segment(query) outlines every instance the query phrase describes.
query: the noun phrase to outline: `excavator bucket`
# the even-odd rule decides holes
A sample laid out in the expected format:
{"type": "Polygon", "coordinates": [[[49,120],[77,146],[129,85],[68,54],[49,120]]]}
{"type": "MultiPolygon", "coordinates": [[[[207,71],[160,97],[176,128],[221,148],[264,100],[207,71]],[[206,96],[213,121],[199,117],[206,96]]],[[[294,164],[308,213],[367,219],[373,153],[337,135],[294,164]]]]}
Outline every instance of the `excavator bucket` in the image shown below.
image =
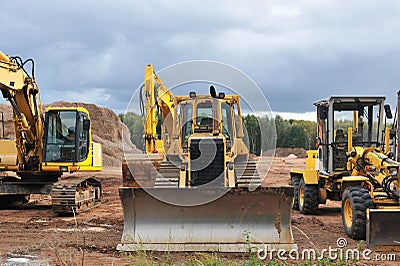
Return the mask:
{"type": "Polygon", "coordinates": [[[369,247],[374,250],[381,251],[400,251],[400,232],[399,228],[400,220],[400,209],[382,208],[384,209],[369,209],[367,215],[367,224],[366,241],[369,247]]]}
{"type": "Polygon", "coordinates": [[[290,250],[297,247],[293,239],[290,216],[293,191],[293,187],[259,187],[251,192],[246,188],[225,189],[221,188],[217,189],[201,187],[183,188],[144,188],[121,187],[119,191],[124,213],[124,229],[122,239],[122,243],[116,248],[121,251],[151,250],[158,251],[208,251],[231,252],[244,252],[249,250],[256,251],[260,248],[270,248],[290,250]],[[221,197],[201,205],[190,206],[193,197],[223,192],[221,197]],[[172,203],[187,198],[187,206],[181,206],[165,202],[157,198],[168,198],[172,203]]]}

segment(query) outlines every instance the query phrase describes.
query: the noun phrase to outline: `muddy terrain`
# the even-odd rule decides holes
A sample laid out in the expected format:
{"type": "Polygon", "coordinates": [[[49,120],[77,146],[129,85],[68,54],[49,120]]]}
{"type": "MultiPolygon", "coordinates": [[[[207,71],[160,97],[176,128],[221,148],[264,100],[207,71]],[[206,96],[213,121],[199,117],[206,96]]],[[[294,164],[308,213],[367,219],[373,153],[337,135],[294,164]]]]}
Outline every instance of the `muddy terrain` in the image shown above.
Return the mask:
{"type": "MultiPolygon", "coordinates": [[[[48,196],[32,196],[30,201],[27,205],[0,210],[0,235],[2,239],[0,243],[0,263],[8,263],[8,265],[121,265],[137,264],[147,264],[150,260],[154,263],[187,263],[194,254],[179,253],[167,254],[136,254],[137,259],[132,258],[130,254],[121,254],[115,250],[122,234],[123,226],[123,217],[122,210],[118,195],[118,188],[122,182],[121,172],[119,168],[112,168],[108,167],[100,174],[95,175],[103,181],[104,200],[101,206],[84,213],[80,213],[75,217],[60,217],[53,214],[48,196]]],[[[346,236],[342,228],[340,212],[340,204],[336,202],[329,202],[326,206],[321,207],[318,215],[312,216],[305,216],[293,211],[292,215],[293,234],[300,251],[306,249],[319,249],[338,248],[336,239],[345,238],[347,242],[347,247],[352,249],[358,246],[362,249],[367,248],[361,242],[352,240],[346,236]]],[[[266,184],[274,186],[287,184],[290,168],[305,167],[305,158],[291,159],[276,157],[268,174],[266,184]]],[[[234,255],[222,255],[227,259],[236,261],[240,263],[242,255],[234,255]]],[[[370,260],[362,263],[382,265],[383,261],[376,261],[370,260]]],[[[395,262],[384,262],[389,265],[395,262]]]]}
{"type": "MultiPolygon", "coordinates": [[[[129,130],[110,109],[91,104],[58,102],[51,106],[82,106],[87,108],[91,115],[93,135],[93,140],[102,144],[103,150],[103,171],[95,176],[101,180],[103,185],[103,201],[100,207],[79,214],[75,217],[62,217],[54,215],[51,208],[51,200],[49,196],[32,195],[28,204],[21,206],[3,207],[0,211],[0,264],[13,265],[145,265],[150,263],[157,264],[207,264],[216,259],[213,254],[181,253],[150,253],[140,252],[136,254],[123,254],[116,251],[116,247],[122,235],[123,225],[123,215],[117,189],[122,185],[121,164],[124,149],[129,152],[141,152],[131,143],[122,143],[122,136],[129,140],[129,130]]],[[[344,248],[365,250],[366,246],[361,242],[352,240],[346,236],[342,227],[340,208],[340,203],[328,201],[326,205],[320,205],[319,214],[312,216],[304,216],[295,211],[292,212],[292,228],[295,241],[298,245],[300,254],[304,249],[314,249],[319,250],[333,248],[338,248],[337,239],[344,238],[347,244],[344,248]]],[[[279,186],[288,184],[290,168],[305,168],[305,158],[297,158],[292,159],[291,153],[304,157],[306,152],[302,149],[286,149],[278,148],[273,162],[263,186],[279,186]]],[[[9,105],[0,104],[0,110],[4,113],[5,128],[4,137],[13,138],[12,111],[9,105]]],[[[249,262],[249,256],[241,254],[218,254],[217,259],[224,258],[224,264],[231,262],[243,265],[249,262]]],[[[379,265],[396,263],[376,260],[381,254],[373,253],[370,260],[362,260],[363,264],[379,265]]],[[[296,263],[294,259],[289,263],[296,263]]]]}

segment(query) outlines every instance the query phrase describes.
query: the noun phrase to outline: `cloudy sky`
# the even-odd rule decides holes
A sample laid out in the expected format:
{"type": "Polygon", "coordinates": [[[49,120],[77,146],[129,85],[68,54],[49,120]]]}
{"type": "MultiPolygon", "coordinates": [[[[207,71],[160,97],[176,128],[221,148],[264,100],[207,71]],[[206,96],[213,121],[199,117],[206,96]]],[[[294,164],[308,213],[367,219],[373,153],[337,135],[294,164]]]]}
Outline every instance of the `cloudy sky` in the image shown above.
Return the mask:
{"type": "Polygon", "coordinates": [[[251,77],[263,91],[273,111],[278,112],[302,113],[314,111],[312,102],[330,95],[386,95],[393,109],[400,86],[400,1],[340,0],[325,1],[321,0],[298,1],[270,0],[252,1],[170,0],[166,1],[104,0],[84,0],[54,1],[48,0],[26,1],[2,1],[0,13],[3,23],[0,29],[2,51],[8,54],[35,58],[36,78],[41,89],[43,102],[48,103],[59,100],[89,102],[108,107],[119,113],[124,111],[132,94],[142,81],[145,64],[153,63],[157,70],[186,60],[210,60],[222,62],[236,67],[251,77]]]}

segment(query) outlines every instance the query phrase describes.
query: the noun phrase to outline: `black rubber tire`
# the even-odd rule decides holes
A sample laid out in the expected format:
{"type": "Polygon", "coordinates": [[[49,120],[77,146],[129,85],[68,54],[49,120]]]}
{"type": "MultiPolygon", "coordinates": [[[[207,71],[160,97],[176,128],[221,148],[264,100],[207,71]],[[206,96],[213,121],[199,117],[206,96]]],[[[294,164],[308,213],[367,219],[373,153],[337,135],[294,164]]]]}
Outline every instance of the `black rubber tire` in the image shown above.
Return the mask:
{"type": "Polygon", "coordinates": [[[357,240],[365,240],[366,236],[366,210],[369,208],[373,208],[374,205],[369,193],[369,192],[366,188],[359,186],[353,186],[355,187],[350,187],[345,190],[342,196],[342,208],[341,212],[343,225],[346,233],[350,238],[357,240]],[[351,208],[351,215],[346,214],[349,208],[351,208]],[[346,223],[346,219],[348,220],[346,223]]]}
{"type": "Polygon", "coordinates": [[[291,184],[294,188],[294,195],[292,207],[293,210],[299,211],[299,189],[300,181],[301,177],[299,176],[293,176],[291,179],[291,184]]]}
{"type": "Polygon", "coordinates": [[[317,212],[319,203],[319,189],[318,185],[309,185],[305,184],[303,177],[300,181],[298,192],[299,211],[304,214],[314,214],[317,212]],[[303,196],[301,195],[302,193],[303,191],[303,196]]]}

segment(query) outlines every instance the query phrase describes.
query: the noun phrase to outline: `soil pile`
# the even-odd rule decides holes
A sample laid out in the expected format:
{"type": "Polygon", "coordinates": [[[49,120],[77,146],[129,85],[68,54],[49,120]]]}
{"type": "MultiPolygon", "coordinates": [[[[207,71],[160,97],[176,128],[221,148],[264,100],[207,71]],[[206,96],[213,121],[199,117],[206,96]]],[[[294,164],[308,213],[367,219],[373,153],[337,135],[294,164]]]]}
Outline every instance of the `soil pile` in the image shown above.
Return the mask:
{"type": "Polygon", "coordinates": [[[0,104],[0,117],[1,115],[0,119],[4,119],[1,121],[4,121],[4,128],[2,122],[0,122],[0,138],[14,138],[14,129],[12,121],[12,117],[13,113],[12,110],[11,105],[4,104],[0,104]]]}
{"type": "MultiPolygon", "coordinates": [[[[60,101],[48,105],[44,105],[43,108],[50,106],[57,107],[84,107],[89,111],[91,120],[92,134],[93,141],[100,143],[102,145],[103,155],[103,166],[108,167],[120,167],[123,155],[123,151],[130,153],[141,153],[130,140],[130,134],[128,129],[125,124],[123,124],[117,115],[111,110],[107,108],[98,106],[94,104],[78,103],[73,103],[60,101]]],[[[12,121],[12,109],[10,105],[4,104],[0,104],[0,109],[3,113],[4,121],[4,136],[7,138],[14,138],[14,131],[12,121]]],[[[0,132],[0,137],[3,137],[2,128],[0,132]]]]}

